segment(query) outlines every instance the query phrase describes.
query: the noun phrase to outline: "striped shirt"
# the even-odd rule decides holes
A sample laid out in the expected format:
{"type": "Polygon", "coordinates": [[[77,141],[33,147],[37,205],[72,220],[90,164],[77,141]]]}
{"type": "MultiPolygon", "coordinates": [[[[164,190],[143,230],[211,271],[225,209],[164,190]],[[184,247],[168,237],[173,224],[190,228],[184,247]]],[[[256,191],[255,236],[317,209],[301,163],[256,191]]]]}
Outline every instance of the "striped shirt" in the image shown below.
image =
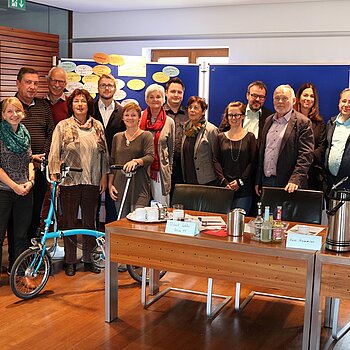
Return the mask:
{"type": "Polygon", "coordinates": [[[38,98],[34,98],[32,103],[28,105],[21,101],[23,105],[25,112],[25,117],[22,121],[28,130],[31,137],[31,145],[33,155],[38,154],[45,153],[48,155],[50,147],[54,125],[50,107],[48,102],[46,100],[38,98]]]}

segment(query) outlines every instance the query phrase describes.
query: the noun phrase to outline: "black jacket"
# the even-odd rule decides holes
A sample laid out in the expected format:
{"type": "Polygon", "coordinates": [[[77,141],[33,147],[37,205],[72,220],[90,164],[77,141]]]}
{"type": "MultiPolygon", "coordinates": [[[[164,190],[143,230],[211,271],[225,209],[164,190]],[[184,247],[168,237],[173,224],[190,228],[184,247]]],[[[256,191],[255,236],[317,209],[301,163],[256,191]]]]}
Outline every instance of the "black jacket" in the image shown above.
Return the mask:
{"type": "Polygon", "coordinates": [[[329,153],[332,146],[332,141],[333,135],[336,125],[336,117],[332,117],[327,124],[327,147],[325,155],[325,166],[328,185],[331,186],[339,181],[346,176],[349,176],[348,180],[341,185],[341,188],[345,188],[350,189],[350,170],[349,172],[350,166],[350,136],[348,137],[342,157],[341,164],[337,176],[332,175],[329,171],[328,164],[329,153]]]}
{"type": "MultiPolygon", "coordinates": [[[[118,132],[124,131],[126,129],[124,123],[122,119],[122,112],[123,108],[119,102],[115,101],[115,108],[111,115],[107,125],[107,127],[105,127],[105,132],[106,140],[109,152],[110,153],[111,152],[112,142],[113,136],[118,132]]],[[[98,104],[98,100],[96,100],[94,104],[94,115],[93,113],[94,118],[98,120],[103,124],[104,126],[102,117],[100,113],[98,104]]]]}

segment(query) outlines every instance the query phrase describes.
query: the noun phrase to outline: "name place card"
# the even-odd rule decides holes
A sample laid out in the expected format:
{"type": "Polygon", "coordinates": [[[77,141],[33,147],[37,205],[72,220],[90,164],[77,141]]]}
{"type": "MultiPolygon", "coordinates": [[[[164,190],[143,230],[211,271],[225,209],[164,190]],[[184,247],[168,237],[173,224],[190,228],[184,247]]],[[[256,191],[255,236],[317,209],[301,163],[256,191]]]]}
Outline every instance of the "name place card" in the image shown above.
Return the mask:
{"type": "Polygon", "coordinates": [[[166,226],[165,233],[175,234],[189,236],[194,236],[198,235],[199,231],[198,223],[194,221],[180,221],[168,220],[166,226]]]}
{"type": "Polygon", "coordinates": [[[286,246],[288,248],[304,249],[309,250],[320,250],[322,245],[322,237],[320,236],[314,236],[306,234],[301,234],[288,232],[286,246]]]}

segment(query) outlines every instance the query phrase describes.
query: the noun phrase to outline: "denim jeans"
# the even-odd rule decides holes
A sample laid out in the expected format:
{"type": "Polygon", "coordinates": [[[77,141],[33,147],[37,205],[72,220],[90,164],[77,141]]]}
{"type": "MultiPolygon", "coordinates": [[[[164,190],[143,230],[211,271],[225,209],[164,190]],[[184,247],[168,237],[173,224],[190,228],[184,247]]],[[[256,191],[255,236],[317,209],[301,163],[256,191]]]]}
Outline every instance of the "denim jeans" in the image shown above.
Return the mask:
{"type": "Polygon", "coordinates": [[[233,202],[232,203],[232,209],[236,208],[240,208],[245,210],[246,214],[249,215],[250,210],[252,203],[252,196],[245,196],[247,197],[234,198],[233,202]]]}

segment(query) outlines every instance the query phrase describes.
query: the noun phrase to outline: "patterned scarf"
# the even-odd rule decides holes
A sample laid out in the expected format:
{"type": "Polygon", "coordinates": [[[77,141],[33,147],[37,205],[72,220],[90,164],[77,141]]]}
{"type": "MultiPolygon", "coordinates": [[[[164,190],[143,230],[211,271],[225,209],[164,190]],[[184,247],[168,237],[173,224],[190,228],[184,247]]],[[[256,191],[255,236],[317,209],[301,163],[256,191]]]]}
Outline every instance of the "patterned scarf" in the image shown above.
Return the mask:
{"type": "Polygon", "coordinates": [[[13,132],[13,129],[7,121],[2,121],[0,124],[0,139],[4,141],[5,147],[14,153],[18,153],[16,154],[27,152],[30,144],[30,136],[28,131],[25,126],[20,122],[18,126],[17,132],[13,132]]]}
{"type": "Polygon", "coordinates": [[[157,173],[159,170],[160,166],[158,150],[158,144],[161,131],[165,123],[167,116],[164,107],[161,107],[161,109],[154,124],[151,123],[151,119],[152,115],[149,106],[143,113],[140,122],[140,127],[142,130],[146,130],[154,132],[154,148],[155,152],[154,159],[151,165],[151,176],[150,174],[151,179],[156,180],[157,178],[157,173]]]}
{"type": "Polygon", "coordinates": [[[70,142],[76,142],[79,140],[78,131],[79,129],[83,130],[87,130],[94,129],[95,133],[94,135],[95,137],[98,149],[100,152],[104,153],[108,150],[106,150],[106,145],[104,141],[104,129],[100,128],[98,123],[94,122],[94,120],[92,117],[88,116],[86,121],[84,124],[82,123],[77,119],[74,116],[68,119],[67,119],[70,125],[70,129],[66,130],[68,138],[70,142]]]}
{"type": "Polygon", "coordinates": [[[185,125],[185,135],[188,137],[197,137],[198,134],[200,130],[204,127],[205,127],[206,120],[204,116],[200,119],[201,120],[195,121],[189,120],[185,125]]]}

